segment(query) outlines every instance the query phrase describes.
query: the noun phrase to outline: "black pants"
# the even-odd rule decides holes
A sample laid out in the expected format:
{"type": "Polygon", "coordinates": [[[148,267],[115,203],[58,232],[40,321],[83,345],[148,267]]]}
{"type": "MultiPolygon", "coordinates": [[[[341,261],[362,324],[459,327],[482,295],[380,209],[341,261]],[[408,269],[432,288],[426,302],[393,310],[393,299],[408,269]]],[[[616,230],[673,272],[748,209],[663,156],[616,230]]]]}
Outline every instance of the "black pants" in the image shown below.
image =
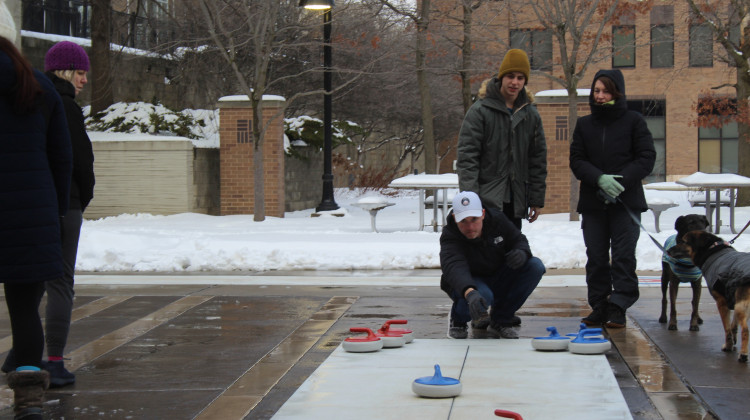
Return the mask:
{"type": "Polygon", "coordinates": [[[62,357],[66,345],[70,327],[74,295],[74,273],[80,233],[83,217],[80,209],[69,209],[66,215],[61,221],[61,232],[63,259],[63,277],[49,281],[45,283],[47,298],[45,322],[47,352],[49,356],[57,356],[62,357]]]}
{"type": "Polygon", "coordinates": [[[12,332],[15,367],[22,366],[33,366],[40,367],[44,346],[44,336],[39,311],[39,306],[44,286],[43,282],[27,284],[4,284],[5,297],[8,309],[12,332]]]}
{"type": "MultiPolygon", "coordinates": [[[[621,204],[607,206],[606,211],[582,213],[582,227],[587,256],[586,271],[586,280],[588,288],[588,301],[592,309],[608,301],[626,310],[639,299],[638,281],[636,270],[636,257],[635,253],[640,231],[639,227],[633,220],[621,204]],[[611,249],[611,264],[610,261],[610,247],[611,249]]],[[[640,221],[640,213],[636,214],[640,221]]]]}

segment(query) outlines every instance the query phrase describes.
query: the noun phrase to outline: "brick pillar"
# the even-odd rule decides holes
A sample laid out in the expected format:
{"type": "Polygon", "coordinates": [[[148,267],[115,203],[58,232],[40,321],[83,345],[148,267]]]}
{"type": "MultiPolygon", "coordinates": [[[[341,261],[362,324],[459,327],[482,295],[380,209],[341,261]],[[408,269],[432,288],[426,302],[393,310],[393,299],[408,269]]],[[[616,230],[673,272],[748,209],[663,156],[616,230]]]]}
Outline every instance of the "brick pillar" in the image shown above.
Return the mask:
{"type": "MultiPolygon", "coordinates": [[[[569,137],[575,127],[568,127],[568,109],[567,96],[548,96],[543,92],[535,94],[535,100],[537,104],[537,109],[542,119],[547,145],[547,159],[548,171],[545,201],[544,214],[561,213],[568,213],[570,205],[570,193],[571,171],[569,167],[569,152],[570,148],[569,137]]],[[[579,98],[577,113],[579,117],[590,113],[588,105],[588,96],[579,98]]]]}
{"type": "MultiPolygon", "coordinates": [[[[220,179],[221,187],[220,202],[220,215],[247,214],[254,214],[254,174],[253,163],[254,147],[252,135],[252,106],[246,95],[224,97],[219,99],[220,121],[220,179]]],[[[284,217],[285,203],[283,121],[283,117],[277,116],[270,120],[285,104],[284,98],[271,96],[272,99],[263,99],[263,124],[270,124],[266,129],[263,146],[263,161],[265,204],[265,215],[273,217],[284,217]]]]}

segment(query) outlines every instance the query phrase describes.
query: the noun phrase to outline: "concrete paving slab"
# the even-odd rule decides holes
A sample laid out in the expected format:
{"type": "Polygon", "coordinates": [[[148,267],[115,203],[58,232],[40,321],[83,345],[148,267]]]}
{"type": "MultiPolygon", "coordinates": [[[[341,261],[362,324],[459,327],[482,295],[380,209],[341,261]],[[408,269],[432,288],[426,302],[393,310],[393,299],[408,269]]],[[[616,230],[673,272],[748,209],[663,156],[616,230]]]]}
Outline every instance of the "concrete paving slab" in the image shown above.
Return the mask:
{"type": "MultiPolygon", "coordinates": [[[[103,354],[82,362],[75,385],[48,391],[45,419],[74,419],[195,418],[235,383],[244,383],[243,374],[278,347],[277,355],[292,358],[294,346],[278,346],[306,321],[333,322],[328,330],[319,329],[311,346],[289,369],[267,370],[274,383],[262,398],[254,387],[252,395],[239,392],[225,406],[256,404],[244,419],[270,419],[342,342],[351,326],[379,327],[386,319],[408,318],[410,327],[419,333],[418,339],[445,340],[449,300],[438,287],[439,270],[400,270],[388,281],[388,272],[252,273],[253,281],[213,281],[208,274],[142,276],[129,274],[130,281],[94,273],[86,284],[76,284],[75,312],[82,314],[73,321],[67,353],[71,354],[128,325],[138,325],[159,310],[190,296],[206,300],[161,321],[103,354]],[[338,319],[331,319],[330,311],[322,310],[334,295],[358,298],[338,319]],[[380,277],[376,285],[367,284],[367,277],[380,277]],[[167,278],[164,285],[154,277],[167,278]]],[[[661,304],[658,276],[647,272],[641,279],[641,299],[628,311],[629,327],[640,331],[644,344],[631,352],[621,345],[636,340],[637,335],[625,335],[605,357],[632,416],[635,420],[695,418],[731,420],[748,417],[747,368],[736,361],[737,354],[720,352],[721,332],[716,308],[707,292],[700,302],[705,323],[699,332],[687,332],[689,293],[682,292],[678,310],[679,331],[666,331],[666,325],[656,322],[661,304]],[[686,392],[680,392],[680,380],[686,392]]],[[[524,321],[519,331],[523,340],[545,334],[546,326],[555,325],[562,331],[576,331],[580,318],[588,313],[585,286],[539,287],[519,313],[524,321]]],[[[0,388],[0,420],[13,418],[7,402],[13,400],[7,387],[0,388]]],[[[8,339],[9,325],[4,305],[0,305],[0,340],[8,339]]],[[[582,284],[581,270],[564,273],[582,284]]]]}

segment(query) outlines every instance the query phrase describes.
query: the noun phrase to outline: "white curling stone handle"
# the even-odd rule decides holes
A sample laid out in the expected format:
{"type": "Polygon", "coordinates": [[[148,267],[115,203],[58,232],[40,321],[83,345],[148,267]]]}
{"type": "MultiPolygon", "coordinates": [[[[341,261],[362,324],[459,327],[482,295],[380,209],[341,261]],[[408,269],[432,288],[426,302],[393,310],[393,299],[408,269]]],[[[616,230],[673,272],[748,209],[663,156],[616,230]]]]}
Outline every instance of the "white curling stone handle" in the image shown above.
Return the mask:
{"type": "Polygon", "coordinates": [[[450,398],[458,396],[462,390],[462,384],[460,383],[449,385],[433,385],[421,384],[416,382],[412,382],[412,390],[417,396],[428,398],[450,398]]]}

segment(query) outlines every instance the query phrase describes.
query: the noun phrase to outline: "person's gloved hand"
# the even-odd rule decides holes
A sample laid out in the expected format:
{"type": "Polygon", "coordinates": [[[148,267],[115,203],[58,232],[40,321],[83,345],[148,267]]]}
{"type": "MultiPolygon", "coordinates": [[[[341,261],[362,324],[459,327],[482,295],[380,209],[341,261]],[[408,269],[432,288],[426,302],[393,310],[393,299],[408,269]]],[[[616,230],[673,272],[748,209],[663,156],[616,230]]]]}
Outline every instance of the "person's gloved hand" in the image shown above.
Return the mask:
{"type": "Polygon", "coordinates": [[[472,320],[478,321],[483,317],[487,316],[488,307],[487,303],[480,293],[476,289],[467,294],[466,299],[468,303],[470,313],[472,320]]]}
{"type": "Polygon", "coordinates": [[[527,253],[520,249],[514,249],[505,254],[506,264],[512,269],[516,270],[520,268],[525,264],[528,259],[527,253]]]}
{"type": "Polygon", "coordinates": [[[603,174],[598,178],[597,183],[598,185],[604,192],[613,197],[619,196],[625,189],[616,179],[623,177],[620,175],[615,175],[603,174]]]}

